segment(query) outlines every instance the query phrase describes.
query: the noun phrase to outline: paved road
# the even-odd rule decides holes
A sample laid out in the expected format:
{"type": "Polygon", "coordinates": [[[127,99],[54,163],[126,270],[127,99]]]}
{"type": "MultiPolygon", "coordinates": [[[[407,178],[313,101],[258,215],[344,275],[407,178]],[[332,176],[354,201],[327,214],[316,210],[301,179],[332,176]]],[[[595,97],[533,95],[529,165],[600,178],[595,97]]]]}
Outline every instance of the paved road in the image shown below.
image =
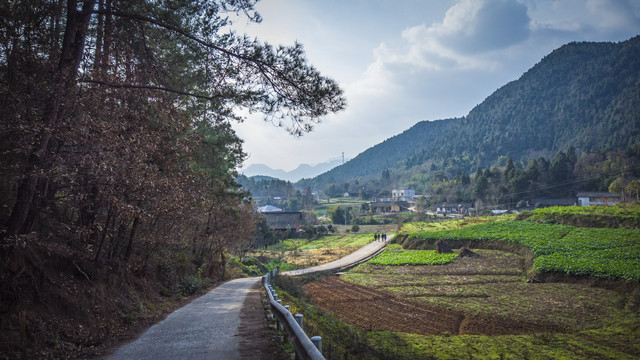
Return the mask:
{"type": "MultiPolygon", "coordinates": [[[[186,360],[205,359],[219,359],[230,360],[239,359],[237,331],[240,323],[240,312],[247,293],[261,278],[255,277],[232,280],[219,286],[208,293],[169,315],[166,319],[151,327],[136,340],[120,348],[106,359],[113,360],[127,359],[146,360],[182,359],[186,360]]],[[[374,241],[364,246],[352,254],[333,262],[305,269],[283,272],[288,275],[297,275],[347,266],[367,257],[384,247],[387,243],[374,241]]]]}
{"type": "Polygon", "coordinates": [[[393,234],[389,234],[387,242],[378,241],[374,241],[362,247],[353,253],[335,261],[328,263],[308,268],[286,271],[281,274],[293,276],[328,270],[344,267],[352,264],[366,258],[375,253],[387,245],[389,241],[393,238],[393,234]]]}
{"type": "Polygon", "coordinates": [[[127,344],[106,359],[147,359],[151,360],[172,359],[239,359],[237,331],[240,321],[240,311],[247,293],[260,279],[259,277],[232,280],[217,287],[205,295],[200,297],[169,315],[166,319],[151,327],[132,343],[127,344]]]}

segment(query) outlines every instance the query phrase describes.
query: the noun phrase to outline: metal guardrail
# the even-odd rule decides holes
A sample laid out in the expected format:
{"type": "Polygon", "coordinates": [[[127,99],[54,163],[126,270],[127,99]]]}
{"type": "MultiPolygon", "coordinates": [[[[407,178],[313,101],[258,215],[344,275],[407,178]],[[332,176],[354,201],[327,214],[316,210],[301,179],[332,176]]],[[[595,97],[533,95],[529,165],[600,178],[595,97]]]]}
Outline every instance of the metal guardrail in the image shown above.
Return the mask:
{"type": "Polygon", "coordinates": [[[294,348],[296,355],[296,359],[325,360],[321,352],[321,337],[313,337],[314,342],[306,335],[302,328],[302,315],[298,315],[294,316],[291,312],[277,301],[277,296],[270,283],[271,279],[277,275],[277,270],[273,270],[262,277],[262,283],[268,295],[271,308],[280,325],[285,329],[294,348]],[[299,319],[300,323],[296,320],[299,319]]]}

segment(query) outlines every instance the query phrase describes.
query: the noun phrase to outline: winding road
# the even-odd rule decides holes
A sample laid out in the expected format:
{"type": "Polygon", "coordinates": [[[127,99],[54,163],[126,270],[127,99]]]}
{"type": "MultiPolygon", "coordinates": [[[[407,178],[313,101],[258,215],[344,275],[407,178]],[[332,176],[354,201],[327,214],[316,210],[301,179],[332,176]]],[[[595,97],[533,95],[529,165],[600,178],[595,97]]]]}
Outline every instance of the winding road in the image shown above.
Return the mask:
{"type": "MultiPolygon", "coordinates": [[[[283,272],[282,274],[287,275],[294,276],[335,269],[344,268],[368,258],[379,251],[386,246],[389,242],[373,241],[354,252],[340,259],[324,264],[303,269],[292,270],[283,272]]],[[[389,240],[393,239],[393,235],[389,234],[389,240]]]]}
{"type": "MultiPolygon", "coordinates": [[[[182,359],[186,360],[203,359],[239,359],[239,339],[237,335],[240,322],[240,312],[247,293],[260,281],[260,277],[234,279],[221,285],[172,313],[164,320],[154,325],[132,342],[120,348],[106,359],[112,360],[121,359],[159,360],[164,359],[182,359]]],[[[288,271],[283,273],[292,276],[346,267],[369,257],[382,249],[388,243],[373,241],[351,254],[333,262],[305,269],[288,271]]]]}

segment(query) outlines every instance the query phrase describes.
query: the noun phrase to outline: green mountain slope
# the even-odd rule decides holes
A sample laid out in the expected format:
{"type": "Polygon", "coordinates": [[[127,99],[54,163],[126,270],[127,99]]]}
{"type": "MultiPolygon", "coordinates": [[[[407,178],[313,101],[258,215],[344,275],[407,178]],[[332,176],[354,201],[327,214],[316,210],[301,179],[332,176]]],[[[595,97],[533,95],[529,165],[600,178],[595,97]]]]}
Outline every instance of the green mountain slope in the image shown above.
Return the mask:
{"type": "Polygon", "coordinates": [[[630,146],[640,139],[640,36],[622,43],[572,43],[557,49],[524,74],[521,78],[502,87],[477,106],[450,131],[458,135],[458,141],[451,142],[445,137],[436,140],[432,146],[447,149],[441,155],[452,157],[468,154],[487,166],[502,154],[517,159],[527,159],[538,154],[551,154],[571,146],[579,150],[617,149],[630,146]]]}
{"type": "Polygon", "coordinates": [[[402,133],[372,147],[345,164],[304,183],[305,186],[320,187],[327,184],[379,177],[383,171],[392,168],[399,178],[407,177],[412,173],[423,170],[425,163],[455,162],[461,171],[472,171],[478,166],[492,166],[502,155],[523,161],[540,156],[551,157],[557,152],[572,146],[578,151],[626,148],[640,141],[640,36],[618,43],[569,43],[550,53],[517,80],[507,84],[496,91],[462,118],[419,123],[402,133]]]}
{"type": "MultiPolygon", "coordinates": [[[[436,121],[422,121],[400,134],[390,138],[381,143],[370,148],[348,162],[314,178],[311,182],[324,185],[332,183],[348,181],[350,179],[379,177],[383,170],[396,167],[406,158],[417,155],[423,151],[431,144],[435,142],[436,138],[451,129],[453,125],[462,119],[447,119],[436,121]]],[[[304,179],[301,183],[307,182],[304,179]]]]}

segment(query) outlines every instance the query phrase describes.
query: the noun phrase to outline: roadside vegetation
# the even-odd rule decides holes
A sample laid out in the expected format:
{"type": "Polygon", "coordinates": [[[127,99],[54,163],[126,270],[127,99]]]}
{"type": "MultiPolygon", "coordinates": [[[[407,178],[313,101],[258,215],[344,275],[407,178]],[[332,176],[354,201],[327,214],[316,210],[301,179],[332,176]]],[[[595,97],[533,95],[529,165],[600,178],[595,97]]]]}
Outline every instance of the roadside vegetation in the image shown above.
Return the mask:
{"type": "Polygon", "coordinates": [[[302,238],[286,239],[262,249],[255,249],[248,252],[246,256],[254,257],[266,265],[269,270],[276,268],[283,270],[288,270],[318,265],[330,262],[343,257],[355,251],[373,240],[373,234],[344,234],[342,235],[330,235],[321,237],[315,240],[311,240],[302,238]]]}
{"type": "Polygon", "coordinates": [[[279,297],[284,305],[289,305],[292,314],[304,314],[304,324],[303,329],[308,336],[321,336],[323,344],[323,354],[326,359],[347,359],[351,358],[360,359],[382,360],[387,358],[383,350],[376,350],[367,340],[367,332],[361,330],[311,302],[303,288],[305,284],[325,278],[329,274],[312,274],[296,277],[279,276],[275,278],[275,284],[279,297]]]}

